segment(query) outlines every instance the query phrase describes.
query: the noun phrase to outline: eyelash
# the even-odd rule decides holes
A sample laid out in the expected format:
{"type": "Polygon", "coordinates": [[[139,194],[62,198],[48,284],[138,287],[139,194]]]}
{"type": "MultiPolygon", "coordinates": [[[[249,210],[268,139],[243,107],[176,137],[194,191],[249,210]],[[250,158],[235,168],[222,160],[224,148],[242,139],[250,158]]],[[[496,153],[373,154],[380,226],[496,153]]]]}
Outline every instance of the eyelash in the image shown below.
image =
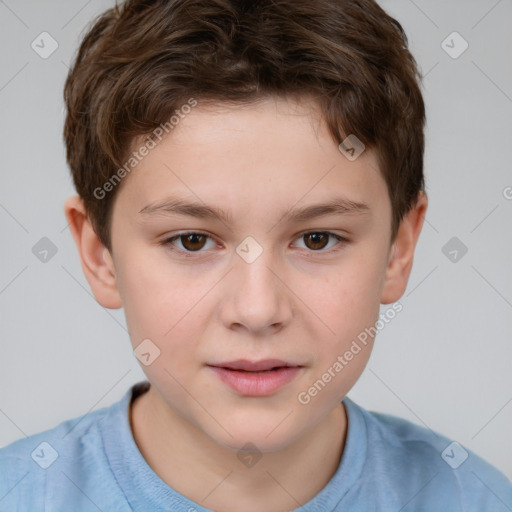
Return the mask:
{"type": "MultiPolygon", "coordinates": [[[[162,241],[161,245],[167,246],[171,251],[179,253],[185,257],[194,257],[206,251],[201,250],[195,251],[190,251],[176,248],[172,243],[183,236],[194,234],[205,236],[213,241],[213,239],[208,233],[200,231],[185,231],[172,236],[162,241]]],[[[329,235],[335,238],[339,242],[332,248],[327,250],[321,249],[316,251],[308,249],[306,249],[309,253],[315,254],[332,253],[341,250],[340,244],[342,247],[350,242],[347,238],[328,231],[319,231],[312,230],[299,233],[295,239],[299,239],[309,234],[322,234],[329,235]]]]}

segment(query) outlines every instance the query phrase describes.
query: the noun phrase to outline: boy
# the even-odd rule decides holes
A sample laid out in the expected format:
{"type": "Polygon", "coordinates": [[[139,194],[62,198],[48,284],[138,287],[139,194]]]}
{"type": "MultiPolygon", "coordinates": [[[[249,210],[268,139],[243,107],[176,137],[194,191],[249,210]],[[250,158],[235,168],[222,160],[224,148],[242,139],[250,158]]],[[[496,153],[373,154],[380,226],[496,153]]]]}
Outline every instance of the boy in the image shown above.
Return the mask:
{"type": "Polygon", "coordinates": [[[247,2],[240,0],[130,0],[104,13],[85,36],[65,86],[67,114],[64,133],[68,160],[78,194],[66,200],[65,211],[91,289],[102,307],[124,308],[132,345],[148,379],[131,387],[121,401],[0,449],[0,511],[215,511],[219,512],[350,511],[503,511],[512,509],[512,483],[485,461],[439,434],[395,417],[368,412],[345,397],[369,361],[381,304],[396,304],[406,287],[427,206],[423,176],[424,106],[418,83],[419,74],[400,25],[371,0],[290,0],[247,2]]]}

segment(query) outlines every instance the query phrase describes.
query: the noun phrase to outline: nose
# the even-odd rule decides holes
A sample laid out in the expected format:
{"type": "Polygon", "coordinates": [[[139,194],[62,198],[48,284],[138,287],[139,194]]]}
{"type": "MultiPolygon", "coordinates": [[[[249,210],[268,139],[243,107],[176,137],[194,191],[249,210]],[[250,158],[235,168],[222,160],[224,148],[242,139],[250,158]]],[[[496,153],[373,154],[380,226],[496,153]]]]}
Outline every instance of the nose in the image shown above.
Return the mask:
{"type": "Polygon", "coordinates": [[[255,335],[268,335],[279,331],[289,323],[293,315],[293,303],[288,288],[282,283],[286,281],[284,273],[273,259],[270,251],[263,251],[254,261],[242,259],[237,253],[234,257],[232,270],[224,281],[223,299],[221,303],[221,317],[227,328],[247,331],[255,335]]]}

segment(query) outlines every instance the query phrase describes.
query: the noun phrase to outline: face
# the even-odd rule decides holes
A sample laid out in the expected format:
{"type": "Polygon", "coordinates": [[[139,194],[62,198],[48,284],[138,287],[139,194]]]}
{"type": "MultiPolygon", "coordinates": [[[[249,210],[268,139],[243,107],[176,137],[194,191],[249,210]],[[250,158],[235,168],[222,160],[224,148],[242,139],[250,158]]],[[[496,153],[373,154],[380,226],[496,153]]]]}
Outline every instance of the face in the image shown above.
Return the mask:
{"type": "Polygon", "coordinates": [[[271,99],[249,106],[207,108],[199,103],[125,178],[114,204],[112,222],[112,262],[134,350],[145,340],[145,357],[151,364],[141,366],[165,407],[222,445],[238,450],[249,440],[265,453],[283,448],[320,423],[339,403],[361,374],[371,352],[371,340],[339,368],[340,360],[360,334],[377,322],[390,252],[391,203],[374,154],[366,150],[355,161],[349,161],[332,140],[312,102],[271,99]],[[300,368],[279,373],[289,379],[248,376],[245,388],[235,389],[223,379],[236,372],[214,370],[211,365],[243,359],[251,361],[278,359],[300,368]],[[340,205],[329,213],[304,209],[327,203],[340,205]],[[309,392],[319,379],[325,384],[309,392]]]}

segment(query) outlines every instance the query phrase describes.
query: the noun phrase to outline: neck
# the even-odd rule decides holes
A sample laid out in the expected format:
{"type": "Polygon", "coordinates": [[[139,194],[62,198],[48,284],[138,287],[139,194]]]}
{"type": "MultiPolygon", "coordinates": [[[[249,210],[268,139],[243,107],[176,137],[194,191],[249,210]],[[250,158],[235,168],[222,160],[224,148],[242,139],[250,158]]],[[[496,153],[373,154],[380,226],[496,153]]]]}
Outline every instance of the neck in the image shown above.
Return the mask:
{"type": "Polygon", "coordinates": [[[322,490],[338,469],[345,442],[347,427],[346,411],[342,403],[310,431],[278,452],[266,452],[256,464],[244,466],[237,457],[238,451],[218,444],[204,432],[173,411],[151,386],[149,391],[135,399],[130,408],[130,423],[134,439],[146,462],[162,480],[176,491],[202,506],[221,512],[254,512],[264,510],[271,512],[284,512],[302,506],[322,490]]]}

